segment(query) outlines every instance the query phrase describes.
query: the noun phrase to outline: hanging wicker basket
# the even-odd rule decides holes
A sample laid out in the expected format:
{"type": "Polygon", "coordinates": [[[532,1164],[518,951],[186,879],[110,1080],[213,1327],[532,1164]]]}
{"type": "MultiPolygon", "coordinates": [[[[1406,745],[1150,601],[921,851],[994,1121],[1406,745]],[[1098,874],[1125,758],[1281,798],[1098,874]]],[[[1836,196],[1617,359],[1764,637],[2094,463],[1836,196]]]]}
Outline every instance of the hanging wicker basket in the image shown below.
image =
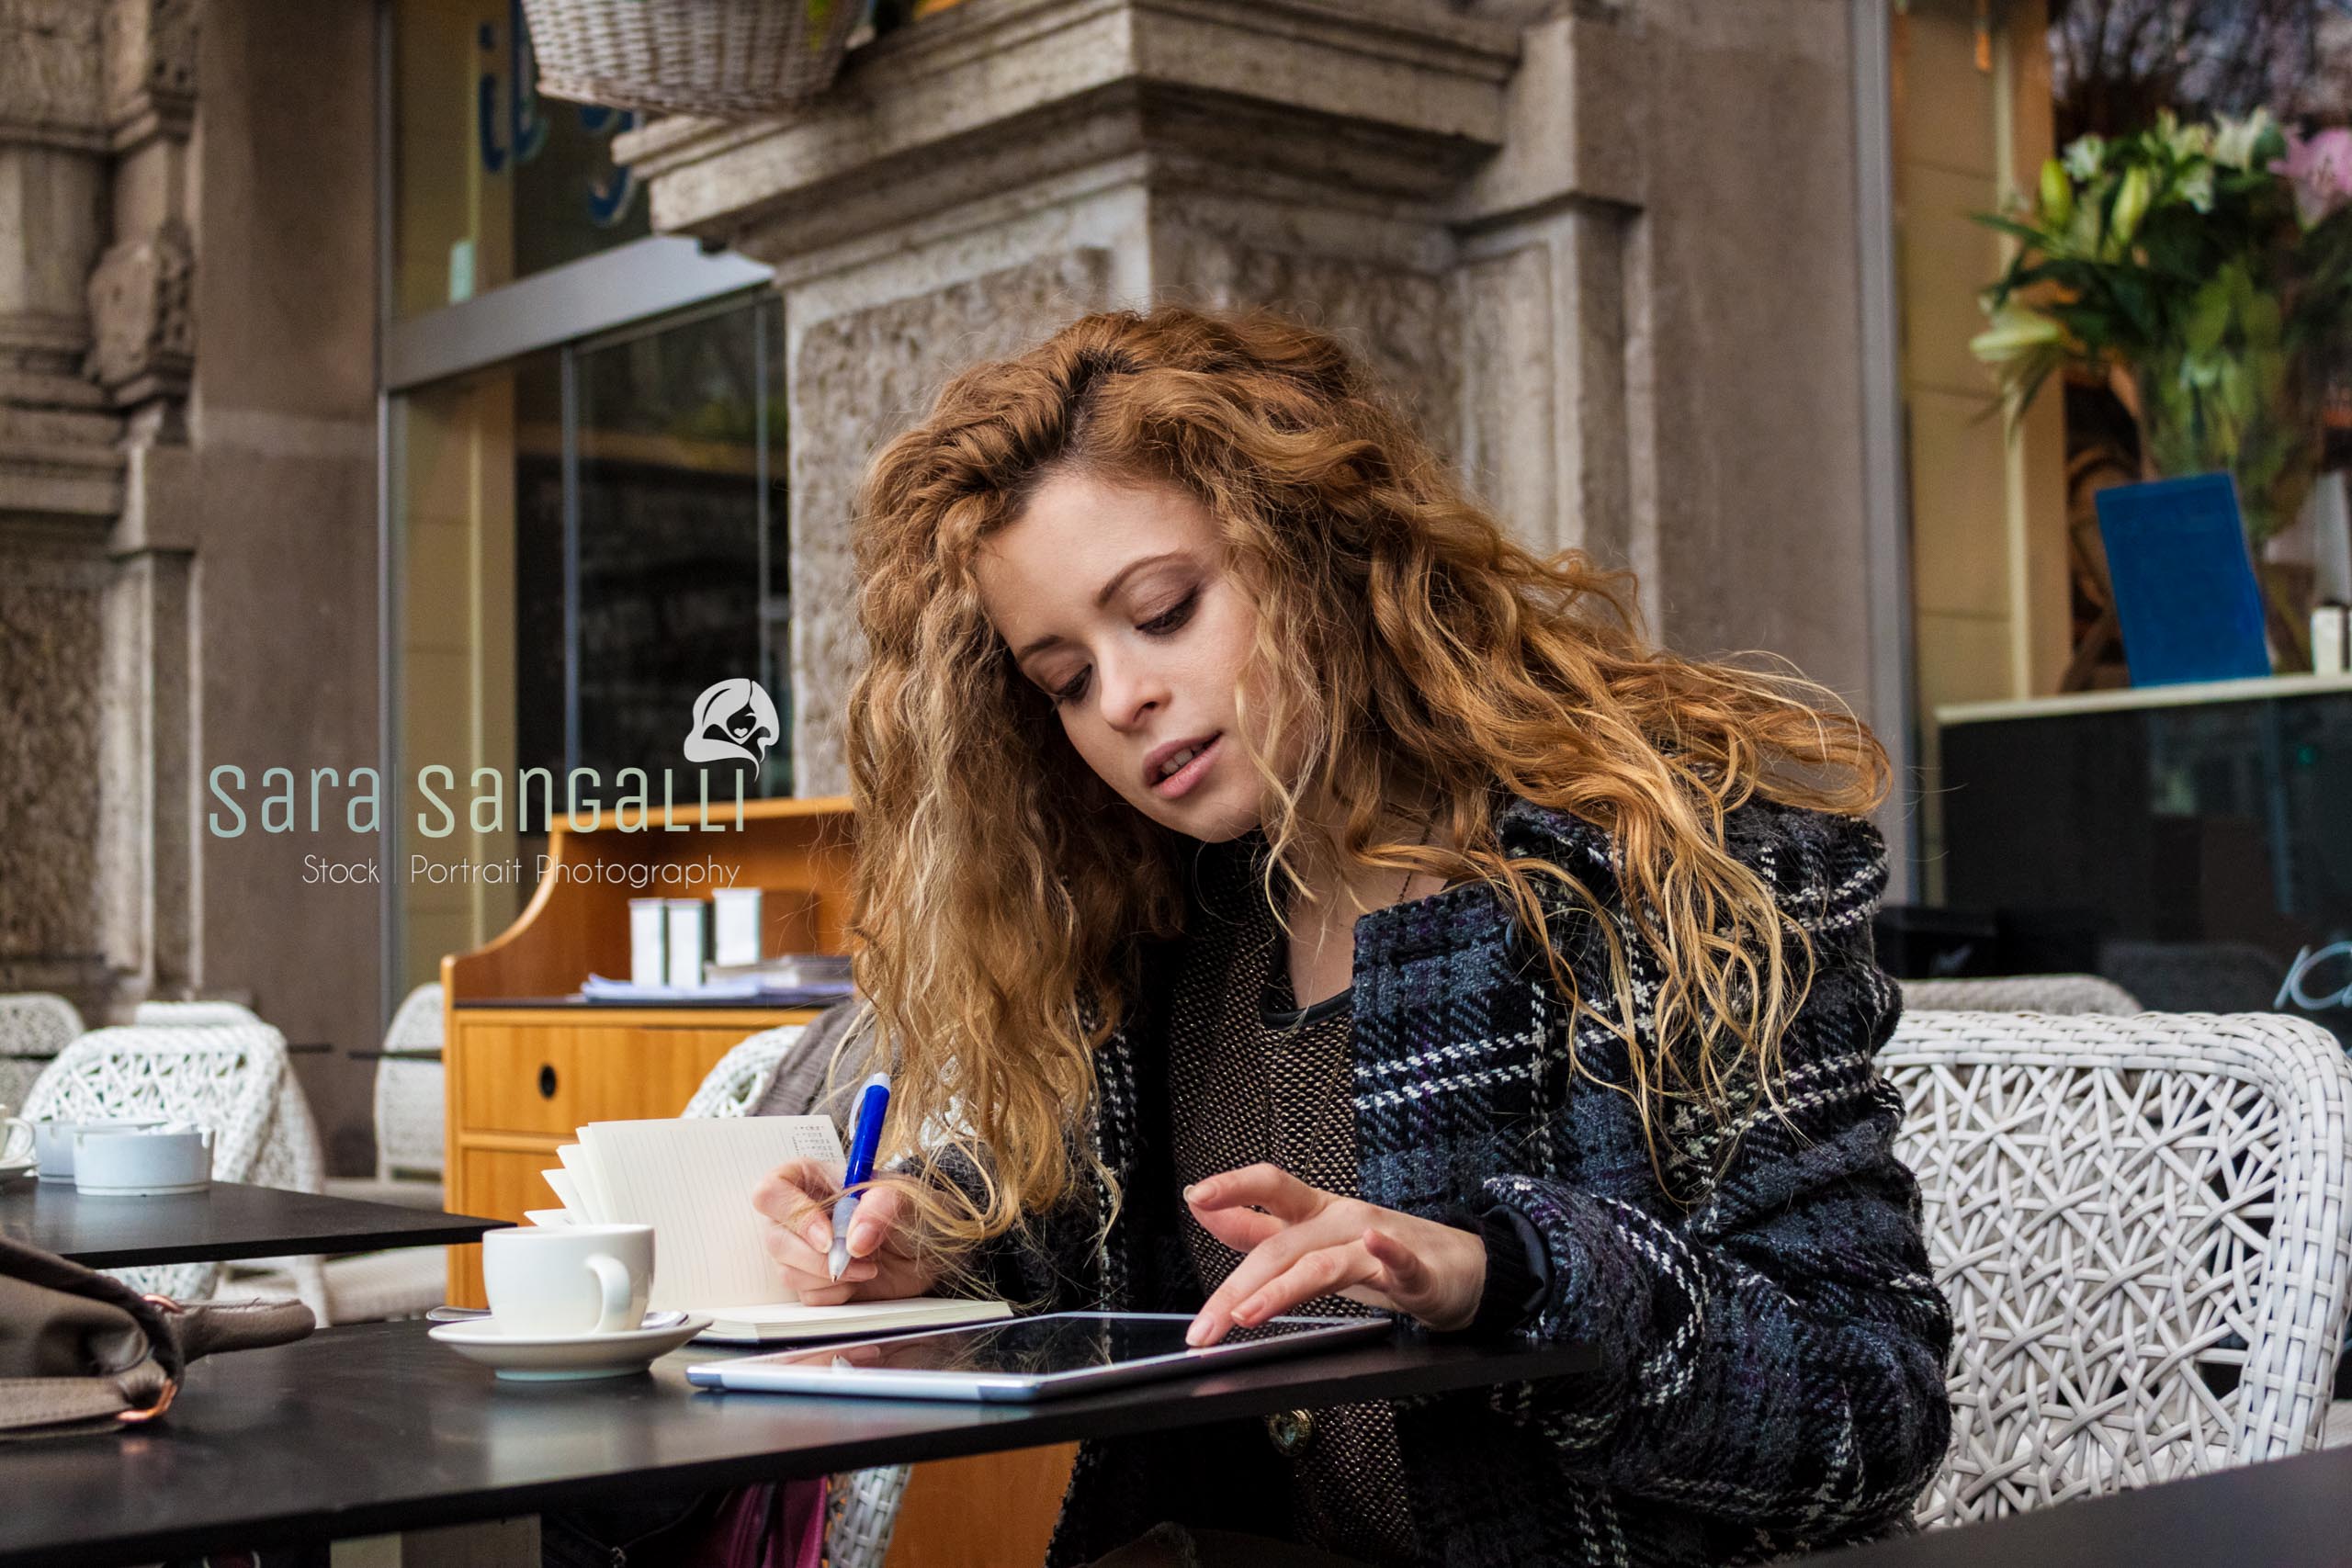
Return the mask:
{"type": "Polygon", "coordinates": [[[523,0],[543,95],[617,107],[707,116],[761,117],[792,109],[824,92],[837,74],[849,38],[865,10],[863,0],[523,0]]]}

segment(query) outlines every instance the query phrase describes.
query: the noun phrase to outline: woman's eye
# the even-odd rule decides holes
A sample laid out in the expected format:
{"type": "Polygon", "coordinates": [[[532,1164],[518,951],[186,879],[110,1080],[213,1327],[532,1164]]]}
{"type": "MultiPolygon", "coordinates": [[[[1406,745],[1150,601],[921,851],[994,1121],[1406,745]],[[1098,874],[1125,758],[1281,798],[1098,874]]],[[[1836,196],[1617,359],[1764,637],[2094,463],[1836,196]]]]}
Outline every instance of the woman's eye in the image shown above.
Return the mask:
{"type": "Polygon", "coordinates": [[[1163,635],[1181,627],[1190,617],[1197,603],[1198,590],[1193,590],[1164,613],[1142,624],[1138,629],[1150,635],[1163,635]]]}
{"type": "MultiPolygon", "coordinates": [[[[1195,588],[1165,611],[1140,624],[1136,630],[1149,636],[1167,636],[1187,624],[1196,607],[1200,591],[1195,588]]],[[[1061,686],[1048,689],[1048,694],[1055,703],[1065,705],[1080,700],[1088,690],[1091,667],[1082,670],[1061,686]]]]}

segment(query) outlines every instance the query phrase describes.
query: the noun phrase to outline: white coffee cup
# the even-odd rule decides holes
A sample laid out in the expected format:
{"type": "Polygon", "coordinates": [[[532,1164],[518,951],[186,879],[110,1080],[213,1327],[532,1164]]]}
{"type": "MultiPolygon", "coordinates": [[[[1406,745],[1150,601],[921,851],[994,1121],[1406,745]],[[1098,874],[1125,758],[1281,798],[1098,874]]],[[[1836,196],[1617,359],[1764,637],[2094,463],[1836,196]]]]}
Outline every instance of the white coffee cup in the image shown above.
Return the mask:
{"type": "Polygon", "coordinates": [[[519,1337],[548,1337],[628,1332],[639,1328],[646,1309],[654,1270],[654,1229],[647,1224],[591,1224],[559,1227],[517,1227],[490,1231],[482,1238],[482,1267],[492,1321],[500,1332],[519,1337]]]}
{"type": "Polygon", "coordinates": [[[165,1125],[160,1119],[93,1120],[51,1119],[33,1122],[34,1146],[40,1180],[45,1183],[72,1183],[75,1180],[74,1142],[80,1132],[128,1132],[152,1130],[165,1125]]]}
{"type": "Polygon", "coordinates": [[[0,1165],[13,1164],[24,1159],[32,1153],[36,1137],[33,1124],[26,1119],[9,1114],[10,1107],[0,1101],[0,1165]]]}

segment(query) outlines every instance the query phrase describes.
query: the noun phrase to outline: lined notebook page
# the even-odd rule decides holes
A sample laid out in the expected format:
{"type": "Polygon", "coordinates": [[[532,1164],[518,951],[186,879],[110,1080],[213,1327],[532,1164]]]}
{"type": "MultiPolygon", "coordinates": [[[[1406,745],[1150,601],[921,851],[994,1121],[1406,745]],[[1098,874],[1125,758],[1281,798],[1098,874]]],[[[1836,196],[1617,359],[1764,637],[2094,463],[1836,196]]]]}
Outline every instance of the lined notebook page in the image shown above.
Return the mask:
{"type": "MultiPolygon", "coordinates": [[[[611,1223],[606,1199],[597,1179],[597,1173],[578,1143],[560,1146],[557,1152],[559,1159],[571,1182],[571,1195],[565,1198],[565,1206],[579,1214],[586,1224],[611,1223]]],[[[551,1179],[549,1184],[561,1191],[561,1187],[551,1179]]]]}
{"type": "Polygon", "coordinates": [[[564,1211],[579,1223],[594,1223],[592,1215],[580,1191],[572,1172],[566,1168],[543,1169],[542,1178],[556,1195],[564,1211]]]}
{"type": "Polygon", "coordinates": [[[610,1223],[648,1223],[656,1228],[656,1268],[650,1306],[654,1310],[712,1309],[790,1303],[796,1299],[762,1244],[759,1219],[750,1205],[758,1180],[786,1160],[801,1157],[839,1163],[844,1156],[834,1123],[825,1116],[763,1116],[726,1119],[677,1119],[597,1122],[580,1128],[581,1146],[610,1223]]]}

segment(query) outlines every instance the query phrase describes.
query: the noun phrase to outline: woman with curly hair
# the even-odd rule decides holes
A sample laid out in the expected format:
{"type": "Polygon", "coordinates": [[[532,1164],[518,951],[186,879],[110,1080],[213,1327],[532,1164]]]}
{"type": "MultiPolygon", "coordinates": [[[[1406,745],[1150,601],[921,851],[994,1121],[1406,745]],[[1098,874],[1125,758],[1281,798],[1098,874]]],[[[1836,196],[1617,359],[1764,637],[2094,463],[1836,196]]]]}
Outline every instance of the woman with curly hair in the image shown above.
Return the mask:
{"type": "Polygon", "coordinates": [[[1788,675],[1678,658],[1642,640],[1612,580],[1573,551],[1547,560],[1510,542],[1331,338],[1286,321],[1171,309],[1086,316],[1023,356],[968,368],[874,463],[856,524],[867,656],[846,723],[859,840],[853,916],[858,980],[896,1075],[894,1173],[862,1202],[840,1282],[825,1267],[835,1171],[788,1166],[762,1188],[773,1253],[811,1303],[982,1289],[1035,1308],[1188,1312],[1195,1345],[1283,1313],[1401,1314],[1437,1332],[1536,1336],[1590,1347],[1591,1372],[1444,1399],[1317,1411],[1309,1427],[1125,1438],[1082,1448],[1048,1560],[1056,1563],[1710,1563],[1753,1560],[1898,1530],[1946,1445],[1948,1310],[1928,1276],[1913,1179],[1890,1151],[1898,1104],[1871,1065],[1899,1010],[1870,935],[1886,860],[1865,812],[1886,788],[1883,751],[1824,691],[1788,675]]]}

